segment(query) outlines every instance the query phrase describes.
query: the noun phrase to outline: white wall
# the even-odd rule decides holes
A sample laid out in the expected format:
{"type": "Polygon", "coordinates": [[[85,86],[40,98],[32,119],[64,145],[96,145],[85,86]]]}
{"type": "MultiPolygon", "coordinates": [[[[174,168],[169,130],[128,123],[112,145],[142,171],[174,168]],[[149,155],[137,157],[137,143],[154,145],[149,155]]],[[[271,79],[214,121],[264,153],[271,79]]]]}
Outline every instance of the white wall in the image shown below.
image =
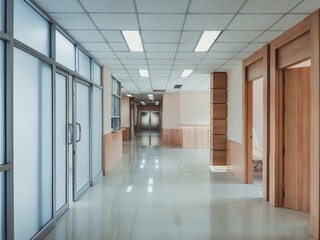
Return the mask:
{"type": "Polygon", "coordinates": [[[242,143],[242,127],[243,129],[242,122],[242,94],[243,96],[242,89],[242,64],[238,64],[240,65],[235,66],[232,70],[228,72],[228,139],[238,143],[242,143]]]}
{"type": "Polygon", "coordinates": [[[121,101],[121,126],[124,127],[130,127],[130,98],[125,96],[122,96],[121,101]]]}
{"type": "Polygon", "coordinates": [[[260,78],[253,81],[253,127],[255,130],[258,136],[259,144],[261,147],[263,144],[263,78],[260,78]]]}
{"type": "Polygon", "coordinates": [[[103,113],[103,131],[104,135],[110,133],[111,133],[111,74],[110,70],[106,67],[104,65],[102,73],[103,83],[104,90],[103,91],[103,102],[104,106],[103,113]]]}
{"type": "Polygon", "coordinates": [[[210,92],[206,92],[202,93],[184,93],[180,94],[180,125],[210,125],[210,92]]]}
{"type": "Polygon", "coordinates": [[[165,129],[175,129],[179,128],[180,122],[180,98],[179,94],[163,94],[163,103],[162,122],[162,127],[165,129]]]}

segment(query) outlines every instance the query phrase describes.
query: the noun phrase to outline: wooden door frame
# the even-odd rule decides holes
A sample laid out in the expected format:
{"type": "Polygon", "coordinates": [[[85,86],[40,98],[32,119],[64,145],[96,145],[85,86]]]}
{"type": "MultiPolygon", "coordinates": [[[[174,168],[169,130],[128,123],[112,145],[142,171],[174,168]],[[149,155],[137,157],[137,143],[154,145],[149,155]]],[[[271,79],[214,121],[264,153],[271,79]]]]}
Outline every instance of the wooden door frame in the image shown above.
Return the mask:
{"type": "Polygon", "coordinates": [[[244,90],[243,99],[243,127],[244,131],[243,138],[243,157],[245,164],[244,170],[245,168],[246,183],[248,184],[252,183],[253,179],[252,158],[252,132],[253,122],[252,116],[252,82],[254,79],[263,78],[263,166],[263,195],[265,200],[269,201],[269,125],[270,106],[269,101],[270,90],[269,86],[270,64],[269,60],[270,56],[270,45],[266,45],[249,57],[243,61],[243,92],[244,90]]]}
{"type": "Polygon", "coordinates": [[[283,81],[283,69],[294,64],[305,60],[311,58],[311,71],[310,75],[311,93],[311,121],[310,126],[311,130],[310,146],[311,150],[310,155],[310,233],[318,240],[320,236],[320,206],[319,202],[320,196],[320,191],[319,187],[320,183],[320,164],[319,160],[320,152],[320,122],[319,118],[320,114],[320,85],[319,81],[320,77],[320,62],[319,58],[320,52],[320,11],[318,10],[271,42],[271,57],[270,61],[271,65],[270,92],[270,157],[269,161],[270,165],[270,189],[269,198],[272,205],[279,207],[283,206],[283,149],[282,122],[283,116],[280,115],[283,113],[283,89],[282,85],[283,81]]]}

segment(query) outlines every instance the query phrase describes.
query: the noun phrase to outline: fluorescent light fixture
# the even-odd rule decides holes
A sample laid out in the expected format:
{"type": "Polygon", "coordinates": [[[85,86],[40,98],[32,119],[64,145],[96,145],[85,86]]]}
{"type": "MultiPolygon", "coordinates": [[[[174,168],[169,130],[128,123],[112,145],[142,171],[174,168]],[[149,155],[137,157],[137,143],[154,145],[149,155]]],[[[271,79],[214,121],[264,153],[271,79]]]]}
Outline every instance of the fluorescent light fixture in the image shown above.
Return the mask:
{"type": "Polygon", "coordinates": [[[152,193],[153,191],[153,186],[148,186],[148,193],[152,193]]]}
{"type": "Polygon", "coordinates": [[[127,94],[128,97],[132,97],[132,95],[131,94],[127,94]]]}
{"type": "Polygon", "coordinates": [[[181,75],[181,77],[186,78],[190,76],[193,71],[192,69],[187,69],[183,70],[183,71],[181,75]]]}
{"type": "Polygon", "coordinates": [[[145,160],[142,160],[143,165],[145,162],[145,160]]]}
{"type": "Polygon", "coordinates": [[[157,165],[154,167],[157,169],[160,167],[157,165]]]}
{"type": "Polygon", "coordinates": [[[159,102],[155,102],[156,105],[159,105],[159,102]]]}
{"type": "Polygon", "coordinates": [[[155,163],[158,164],[158,160],[156,158],[155,163]]]}
{"type": "Polygon", "coordinates": [[[153,94],[148,94],[148,97],[153,97],[153,94]]]}
{"type": "Polygon", "coordinates": [[[220,34],[222,32],[220,31],[204,31],[195,49],[195,52],[205,52],[209,50],[212,45],[216,40],[220,34]]]}
{"type": "Polygon", "coordinates": [[[141,38],[139,32],[140,31],[122,31],[124,37],[131,52],[143,52],[143,48],[141,38]]]}
{"type": "Polygon", "coordinates": [[[146,105],[145,102],[141,102],[142,105],[146,105]]]}
{"type": "Polygon", "coordinates": [[[153,183],[153,178],[149,178],[149,184],[152,185],[153,183]]]}
{"type": "Polygon", "coordinates": [[[132,190],[132,186],[128,186],[127,190],[125,191],[128,193],[130,193],[132,190]]]}
{"type": "Polygon", "coordinates": [[[140,168],[143,169],[144,167],[144,165],[140,165],[140,168]]]}
{"type": "Polygon", "coordinates": [[[148,70],[144,69],[140,69],[138,70],[141,77],[149,77],[149,73],[148,70]]]}

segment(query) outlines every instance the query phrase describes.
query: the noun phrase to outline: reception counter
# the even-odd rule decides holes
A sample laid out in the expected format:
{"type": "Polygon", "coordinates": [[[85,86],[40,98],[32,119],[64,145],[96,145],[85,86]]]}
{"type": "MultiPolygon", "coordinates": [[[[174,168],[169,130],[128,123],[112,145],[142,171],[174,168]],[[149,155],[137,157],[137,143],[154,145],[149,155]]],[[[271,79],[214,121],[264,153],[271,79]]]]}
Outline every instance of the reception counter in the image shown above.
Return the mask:
{"type": "Polygon", "coordinates": [[[104,135],[104,158],[103,163],[104,161],[103,167],[103,171],[105,175],[117,162],[122,156],[122,135],[123,129],[120,130],[114,131],[108,134],[104,135]]]}

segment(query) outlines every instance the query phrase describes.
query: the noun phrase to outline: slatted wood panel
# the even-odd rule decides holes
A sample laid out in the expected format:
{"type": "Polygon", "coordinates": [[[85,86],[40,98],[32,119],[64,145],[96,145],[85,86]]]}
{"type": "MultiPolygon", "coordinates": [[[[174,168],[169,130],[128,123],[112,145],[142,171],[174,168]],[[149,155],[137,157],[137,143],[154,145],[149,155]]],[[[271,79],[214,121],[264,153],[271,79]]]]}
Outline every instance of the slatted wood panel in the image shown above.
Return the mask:
{"type": "Polygon", "coordinates": [[[211,102],[211,114],[210,135],[211,159],[213,165],[226,165],[227,138],[227,112],[228,92],[227,85],[228,87],[227,73],[223,72],[212,73],[211,84],[211,93],[212,97],[211,102]]]}
{"type": "Polygon", "coordinates": [[[297,69],[293,69],[285,70],[284,83],[284,150],[284,207],[300,211],[309,212],[310,208],[310,124],[310,68],[299,68],[297,69]]]}

